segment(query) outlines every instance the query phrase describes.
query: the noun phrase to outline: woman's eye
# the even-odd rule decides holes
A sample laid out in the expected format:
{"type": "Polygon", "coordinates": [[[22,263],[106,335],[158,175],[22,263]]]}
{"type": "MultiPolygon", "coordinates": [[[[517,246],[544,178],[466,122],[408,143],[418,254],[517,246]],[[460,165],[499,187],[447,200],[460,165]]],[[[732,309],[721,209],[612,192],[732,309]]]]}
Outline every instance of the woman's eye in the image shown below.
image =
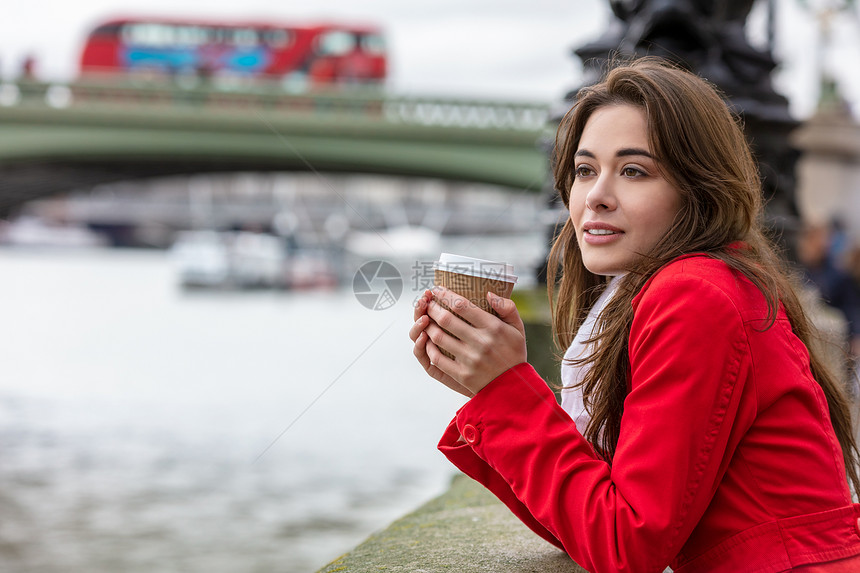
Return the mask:
{"type": "Polygon", "coordinates": [[[575,175],[578,177],[583,177],[591,175],[593,172],[589,167],[585,166],[578,166],[575,171],[575,175]]]}
{"type": "Polygon", "coordinates": [[[626,177],[635,177],[643,174],[642,173],[641,170],[633,167],[625,167],[622,171],[622,175],[626,177]]]}

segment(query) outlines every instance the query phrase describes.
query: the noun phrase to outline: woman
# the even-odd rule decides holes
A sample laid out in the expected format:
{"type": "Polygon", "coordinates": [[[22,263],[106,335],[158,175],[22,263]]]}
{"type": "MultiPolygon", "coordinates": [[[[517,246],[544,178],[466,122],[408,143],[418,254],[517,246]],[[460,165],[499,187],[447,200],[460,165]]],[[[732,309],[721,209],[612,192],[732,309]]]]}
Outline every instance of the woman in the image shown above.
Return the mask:
{"type": "MultiPolygon", "coordinates": [[[[848,401],[812,346],[813,331],[761,224],[761,189],[756,167],[741,129],[716,91],[700,77],[646,58],[611,70],[602,83],[583,90],[558,130],[554,176],[570,215],[551,251],[549,269],[562,268],[553,317],[556,338],[568,351],[562,365],[562,379],[572,381],[573,399],[563,399],[564,410],[526,360],[524,328],[512,301],[487,294],[497,318],[444,288],[429,291],[417,302],[411,336],[416,357],[430,376],[470,398],[447,429],[438,447],[456,466],[491,490],[527,525],[591,572],[662,571],[668,565],[678,572],[860,571],[860,505],[853,504],[848,482],[858,488],[858,450],[853,438],[848,401]]],[[[549,277],[551,301],[556,279],[549,277]]]]}

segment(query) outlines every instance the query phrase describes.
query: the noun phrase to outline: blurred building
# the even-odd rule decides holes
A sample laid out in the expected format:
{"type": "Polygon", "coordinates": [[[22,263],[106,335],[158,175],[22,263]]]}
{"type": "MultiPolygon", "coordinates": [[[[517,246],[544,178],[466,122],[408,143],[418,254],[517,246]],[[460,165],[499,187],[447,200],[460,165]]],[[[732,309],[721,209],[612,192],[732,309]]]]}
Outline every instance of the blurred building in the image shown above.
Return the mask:
{"type": "Polygon", "coordinates": [[[860,244],[860,123],[851,113],[849,105],[840,94],[835,82],[827,80],[823,82],[821,98],[817,112],[792,133],[791,141],[802,153],[797,165],[798,188],[797,193],[798,208],[803,221],[811,225],[829,225],[837,221],[844,230],[850,243],[860,244]]]}

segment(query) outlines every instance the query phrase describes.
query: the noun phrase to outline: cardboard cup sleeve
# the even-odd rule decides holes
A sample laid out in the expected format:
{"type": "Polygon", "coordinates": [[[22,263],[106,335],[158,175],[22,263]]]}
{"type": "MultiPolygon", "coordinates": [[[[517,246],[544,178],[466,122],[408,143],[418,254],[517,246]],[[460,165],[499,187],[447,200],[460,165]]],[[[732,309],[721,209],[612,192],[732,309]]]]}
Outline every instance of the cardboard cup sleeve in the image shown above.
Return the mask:
{"type": "MultiPolygon", "coordinates": [[[[498,315],[490,306],[485,294],[490,292],[505,298],[510,298],[515,283],[492,278],[482,277],[435,269],[434,274],[434,283],[438,286],[442,286],[463,296],[485,311],[498,315]]],[[[454,359],[454,356],[447,351],[439,348],[448,357],[454,359]]],[[[449,335],[453,336],[450,332],[446,331],[449,335]]]]}

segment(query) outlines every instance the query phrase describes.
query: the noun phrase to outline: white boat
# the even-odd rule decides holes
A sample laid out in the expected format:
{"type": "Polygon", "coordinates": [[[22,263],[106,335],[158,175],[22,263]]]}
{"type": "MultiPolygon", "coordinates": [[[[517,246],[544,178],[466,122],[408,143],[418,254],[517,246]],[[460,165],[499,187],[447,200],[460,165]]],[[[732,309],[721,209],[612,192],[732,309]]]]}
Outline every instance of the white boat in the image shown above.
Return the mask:
{"type": "Polygon", "coordinates": [[[46,223],[42,218],[25,216],[8,223],[0,222],[0,244],[18,247],[34,247],[87,248],[107,246],[108,242],[104,237],[82,226],[68,225],[53,225],[46,223]]]}
{"type": "Polygon", "coordinates": [[[250,232],[222,232],[208,230],[204,231],[187,231],[179,234],[169,251],[182,287],[234,290],[257,289],[293,289],[332,288],[338,286],[340,277],[331,260],[322,252],[299,251],[289,254],[286,239],[271,234],[250,232]]]}
{"type": "Polygon", "coordinates": [[[222,232],[207,230],[180,232],[169,251],[179,278],[182,287],[196,288],[248,289],[255,288],[283,288],[286,284],[288,257],[281,239],[272,235],[248,232],[222,232]]]}
{"type": "Polygon", "coordinates": [[[348,234],[345,245],[349,252],[355,255],[369,259],[397,259],[429,257],[437,257],[441,243],[441,236],[439,232],[427,227],[415,225],[402,225],[377,231],[353,231],[348,234]]]}

